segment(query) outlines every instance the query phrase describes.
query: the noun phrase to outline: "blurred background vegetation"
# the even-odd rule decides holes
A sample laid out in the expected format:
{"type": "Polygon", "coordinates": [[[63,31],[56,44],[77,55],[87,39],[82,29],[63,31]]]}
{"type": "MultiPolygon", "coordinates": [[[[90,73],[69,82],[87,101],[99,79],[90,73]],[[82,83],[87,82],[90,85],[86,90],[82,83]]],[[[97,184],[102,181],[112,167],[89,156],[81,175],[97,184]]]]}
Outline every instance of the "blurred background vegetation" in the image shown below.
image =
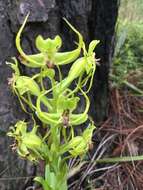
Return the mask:
{"type": "Polygon", "coordinates": [[[126,20],[131,23],[132,22],[138,22],[143,23],[143,1],[141,0],[121,0],[121,4],[119,12],[119,19],[124,20],[126,20]]]}
{"type": "MultiPolygon", "coordinates": [[[[135,85],[134,87],[136,87],[141,88],[138,92],[142,93],[141,92],[143,82],[143,0],[121,0],[120,5],[118,21],[116,27],[116,38],[114,56],[113,62],[113,66],[111,69],[111,78],[113,82],[113,85],[120,86],[128,81],[135,85]]],[[[131,89],[134,86],[130,85],[131,89]]]]}

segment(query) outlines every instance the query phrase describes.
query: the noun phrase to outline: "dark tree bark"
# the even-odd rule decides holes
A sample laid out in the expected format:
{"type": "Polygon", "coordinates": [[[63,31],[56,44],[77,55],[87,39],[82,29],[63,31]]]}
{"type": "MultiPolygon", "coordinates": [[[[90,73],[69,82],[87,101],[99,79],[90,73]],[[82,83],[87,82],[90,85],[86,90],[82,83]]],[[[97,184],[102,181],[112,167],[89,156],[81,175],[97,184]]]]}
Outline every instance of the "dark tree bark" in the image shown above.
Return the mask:
{"type": "MultiPolygon", "coordinates": [[[[99,123],[107,117],[108,109],[108,73],[112,57],[115,25],[118,11],[118,0],[43,0],[0,0],[0,178],[8,177],[12,178],[17,177],[34,175],[35,171],[34,167],[25,161],[18,159],[11,151],[9,147],[10,143],[5,134],[9,126],[15,123],[19,119],[28,119],[27,116],[20,111],[20,107],[16,97],[13,96],[7,84],[7,78],[11,76],[11,71],[4,61],[8,60],[12,56],[17,56],[18,54],[15,47],[15,37],[19,27],[28,11],[31,12],[27,25],[23,34],[23,47],[27,53],[37,52],[34,45],[34,40],[38,33],[46,36],[54,37],[56,34],[60,34],[63,39],[64,46],[62,50],[72,49],[74,44],[72,42],[76,40],[74,35],[69,29],[63,21],[62,17],[66,17],[82,34],[87,44],[94,39],[100,40],[100,43],[96,49],[96,57],[101,59],[100,66],[97,66],[93,87],[90,93],[91,101],[91,114],[97,124],[99,123]]],[[[27,181],[26,179],[12,180],[0,181],[0,190],[20,190],[25,189],[27,181]]],[[[23,73],[29,73],[28,69],[22,66],[23,73]]]]}

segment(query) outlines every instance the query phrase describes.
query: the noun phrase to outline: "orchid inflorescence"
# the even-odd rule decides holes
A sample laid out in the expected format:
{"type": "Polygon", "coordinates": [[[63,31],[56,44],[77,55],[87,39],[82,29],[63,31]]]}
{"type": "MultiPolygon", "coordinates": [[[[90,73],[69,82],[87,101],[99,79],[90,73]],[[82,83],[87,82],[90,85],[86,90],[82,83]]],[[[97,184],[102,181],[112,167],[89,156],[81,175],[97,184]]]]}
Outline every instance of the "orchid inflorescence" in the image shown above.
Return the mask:
{"type": "Polygon", "coordinates": [[[24,121],[18,121],[15,126],[10,128],[8,135],[14,138],[15,142],[12,146],[13,150],[16,150],[20,157],[27,159],[37,164],[41,160],[45,161],[45,177],[36,177],[35,180],[42,184],[43,190],[59,190],[59,186],[63,190],[67,190],[67,175],[68,173],[67,160],[73,157],[83,157],[88,150],[90,145],[92,142],[92,135],[95,128],[93,121],[88,117],[88,113],[90,102],[87,93],[91,88],[96,67],[96,60],[94,50],[99,41],[93,40],[89,45],[88,51],[86,50],[82,35],[64,18],[65,21],[68,25],[78,37],[77,49],[66,52],[61,52],[59,51],[62,44],[62,38],[58,35],[53,39],[49,38],[45,39],[40,35],[35,39],[36,46],[39,51],[39,53],[31,55],[27,55],[23,50],[21,46],[21,35],[27,21],[29,15],[28,13],[16,37],[16,46],[20,54],[19,59],[21,63],[30,68],[38,68],[36,73],[32,77],[21,75],[19,68],[19,63],[17,59],[13,57],[13,63],[8,63],[14,71],[13,75],[9,82],[12,87],[13,92],[17,95],[22,108],[25,112],[29,113],[34,121],[34,125],[31,131],[29,130],[28,123],[24,121]],[[85,99],[85,110],[81,113],[77,113],[77,109],[80,99],[78,95],[79,91],[85,99]],[[75,127],[88,121],[87,129],[83,130],[81,135],[75,135],[75,127]],[[41,127],[36,124],[33,114],[35,114],[41,122],[41,126],[45,128],[45,133],[43,136],[39,134],[37,129],[41,127]],[[61,66],[68,64],[72,64],[66,77],[63,77],[61,70],[61,66]],[[32,113],[28,112],[25,106],[27,104],[32,111],[32,113]],[[85,85],[89,84],[88,90],[82,90],[85,85]],[[76,84],[74,89],[70,88],[74,81],[76,84]],[[48,85],[44,84],[48,78],[48,85]],[[82,57],[78,58],[82,52],[83,53],[82,57]]]}

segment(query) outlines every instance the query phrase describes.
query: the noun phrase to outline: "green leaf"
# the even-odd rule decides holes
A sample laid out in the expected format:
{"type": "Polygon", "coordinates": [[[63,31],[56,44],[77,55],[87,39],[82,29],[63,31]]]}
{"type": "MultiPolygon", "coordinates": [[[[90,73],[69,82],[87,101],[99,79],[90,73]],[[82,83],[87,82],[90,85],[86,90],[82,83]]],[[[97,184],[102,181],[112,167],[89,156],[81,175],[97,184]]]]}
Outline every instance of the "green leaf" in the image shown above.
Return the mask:
{"type": "Polygon", "coordinates": [[[46,164],[45,171],[45,180],[48,180],[46,181],[50,180],[50,169],[48,164],[46,164]]]}
{"type": "Polygon", "coordinates": [[[54,173],[50,171],[50,168],[48,164],[46,164],[45,171],[45,181],[49,181],[49,186],[54,190],[57,182],[56,181],[56,177],[54,173]]]}
{"type": "Polygon", "coordinates": [[[43,177],[36,177],[35,176],[34,181],[39,182],[42,186],[44,190],[54,190],[50,188],[47,181],[45,181],[43,177]]]}
{"type": "Polygon", "coordinates": [[[50,172],[50,187],[54,190],[55,190],[56,184],[57,184],[56,175],[55,176],[54,172],[50,172]]]}

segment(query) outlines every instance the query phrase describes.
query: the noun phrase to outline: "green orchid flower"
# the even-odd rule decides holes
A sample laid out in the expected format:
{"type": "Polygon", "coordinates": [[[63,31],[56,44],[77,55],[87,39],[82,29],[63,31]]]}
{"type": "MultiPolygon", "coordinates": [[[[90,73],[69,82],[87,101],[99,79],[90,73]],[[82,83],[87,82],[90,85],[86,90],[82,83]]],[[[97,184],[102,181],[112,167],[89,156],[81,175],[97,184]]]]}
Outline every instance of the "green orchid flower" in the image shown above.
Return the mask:
{"type": "Polygon", "coordinates": [[[21,46],[20,40],[22,32],[25,26],[29,16],[29,14],[28,14],[25,19],[22,25],[17,34],[16,39],[16,46],[20,54],[21,58],[20,58],[22,63],[29,67],[38,68],[40,68],[46,65],[52,64],[55,65],[64,65],[73,62],[80,54],[83,42],[83,39],[81,34],[64,18],[65,21],[69,26],[77,35],[79,39],[78,46],[76,49],[68,52],[57,52],[61,46],[62,44],[62,39],[58,35],[53,39],[47,38],[49,39],[43,39],[43,38],[40,34],[36,39],[36,45],[37,49],[41,52],[39,54],[31,55],[26,55],[21,46]]]}
{"type": "Polygon", "coordinates": [[[83,136],[77,136],[72,138],[67,145],[62,145],[64,146],[60,148],[63,150],[61,150],[62,152],[67,151],[74,157],[80,156],[86,153],[89,149],[89,147],[92,142],[92,136],[93,132],[95,129],[96,128],[93,123],[90,123],[89,125],[84,131],[82,135],[83,136]]]}
{"type": "Polygon", "coordinates": [[[89,79],[90,79],[90,83],[87,91],[88,93],[90,89],[93,82],[93,79],[96,68],[96,64],[97,60],[95,57],[95,55],[94,50],[97,45],[100,42],[97,40],[93,40],[89,45],[88,53],[86,50],[83,42],[83,46],[84,56],[82,57],[77,59],[72,65],[70,69],[67,77],[59,83],[58,83],[56,88],[57,94],[61,93],[62,92],[68,88],[74,80],[78,78],[82,78],[84,76],[85,72],[87,76],[79,82],[77,88],[81,87],[86,84],[89,79]]]}
{"type": "Polygon", "coordinates": [[[44,159],[44,155],[42,151],[45,147],[46,145],[43,141],[41,137],[36,134],[38,126],[35,125],[31,131],[29,133],[27,130],[27,123],[23,121],[18,121],[15,126],[11,128],[11,131],[7,133],[7,135],[14,138],[15,139],[15,143],[12,146],[13,150],[17,150],[17,151],[20,156],[20,157],[25,158],[31,161],[37,161],[40,159],[44,159]]]}

